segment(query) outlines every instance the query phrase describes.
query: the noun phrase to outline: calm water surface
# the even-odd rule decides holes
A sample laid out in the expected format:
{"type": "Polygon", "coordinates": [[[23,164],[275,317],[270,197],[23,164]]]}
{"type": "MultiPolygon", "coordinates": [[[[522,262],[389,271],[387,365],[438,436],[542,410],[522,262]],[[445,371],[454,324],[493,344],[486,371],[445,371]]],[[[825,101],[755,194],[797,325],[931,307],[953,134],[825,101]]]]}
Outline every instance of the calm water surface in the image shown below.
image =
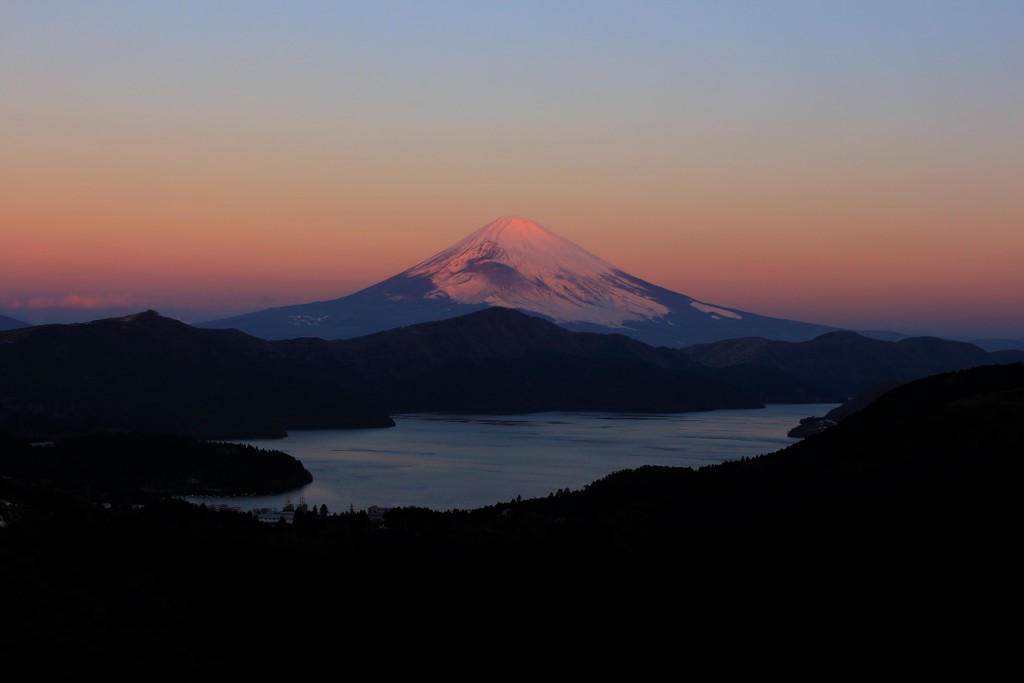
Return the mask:
{"type": "Polygon", "coordinates": [[[299,459],[312,474],[315,481],[301,489],[277,496],[234,498],[189,498],[194,502],[228,504],[246,510],[258,507],[282,508],[287,502],[326,505],[330,513],[374,507],[417,506],[440,510],[476,508],[516,499],[543,497],[560,489],[576,490],[615,471],[649,465],[697,467],[776,451],[797,441],[785,434],[805,416],[826,414],[835,404],[771,405],[763,409],[671,414],[545,413],[511,416],[446,416],[415,414],[394,416],[396,427],[382,429],[293,431],[284,439],[245,441],[257,447],[283,451],[299,459]]]}

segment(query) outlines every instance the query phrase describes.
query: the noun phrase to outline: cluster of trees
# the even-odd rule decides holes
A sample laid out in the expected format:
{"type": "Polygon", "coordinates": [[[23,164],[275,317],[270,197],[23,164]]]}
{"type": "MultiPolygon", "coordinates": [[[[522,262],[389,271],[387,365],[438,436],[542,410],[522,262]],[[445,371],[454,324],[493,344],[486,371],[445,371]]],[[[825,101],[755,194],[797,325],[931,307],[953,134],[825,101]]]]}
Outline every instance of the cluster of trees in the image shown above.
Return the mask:
{"type": "Polygon", "coordinates": [[[124,432],[108,432],[67,437],[45,445],[32,445],[23,440],[10,437],[0,440],[0,474],[83,497],[94,502],[117,503],[143,503],[169,495],[269,495],[293,490],[311,482],[313,476],[296,458],[281,451],[263,449],[247,444],[203,440],[179,435],[124,432]]]}

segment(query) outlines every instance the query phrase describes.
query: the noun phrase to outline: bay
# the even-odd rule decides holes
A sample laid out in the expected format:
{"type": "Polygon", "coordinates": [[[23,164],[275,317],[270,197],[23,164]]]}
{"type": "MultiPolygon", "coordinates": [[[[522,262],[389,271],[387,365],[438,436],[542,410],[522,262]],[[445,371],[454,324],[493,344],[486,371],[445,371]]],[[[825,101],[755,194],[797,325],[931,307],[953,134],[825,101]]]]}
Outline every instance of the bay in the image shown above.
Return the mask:
{"type": "Polygon", "coordinates": [[[260,448],[283,451],[299,459],[314,477],[312,484],[282,495],[243,497],[189,497],[190,502],[233,507],[246,511],[258,508],[282,509],[288,502],[326,508],[332,513],[381,507],[423,507],[436,510],[473,509],[513,500],[543,497],[561,490],[577,490],[613,472],[650,465],[696,468],[776,451],[797,441],[786,434],[805,416],[826,414],[836,404],[774,404],[764,408],[665,414],[634,414],[586,412],[553,412],[519,415],[457,415],[411,414],[394,416],[396,427],[375,429],[291,431],[286,438],[242,441],[260,448]]]}

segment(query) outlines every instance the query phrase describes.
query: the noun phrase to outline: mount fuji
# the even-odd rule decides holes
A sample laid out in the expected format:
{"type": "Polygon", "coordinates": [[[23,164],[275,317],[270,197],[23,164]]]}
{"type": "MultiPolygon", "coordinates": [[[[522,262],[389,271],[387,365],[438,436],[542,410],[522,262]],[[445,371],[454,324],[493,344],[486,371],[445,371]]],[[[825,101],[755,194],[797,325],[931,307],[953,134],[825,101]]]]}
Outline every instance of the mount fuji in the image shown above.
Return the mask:
{"type": "Polygon", "coordinates": [[[572,331],[623,334],[653,346],[679,347],[741,337],[757,337],[785,341],[806,341],[837,328],[811,323],[768,317],[705,302],[659,287],[627,273],[533,221],[521,218],[497,218],[448,248],[397,275],[349,295],[332,300],[278,307],[196,324],[201,328],[232,328],[269,340],[305,337],[348,339],[396,328],[457,317],[490,307],[506,307],[544,318],[572,331]]]}

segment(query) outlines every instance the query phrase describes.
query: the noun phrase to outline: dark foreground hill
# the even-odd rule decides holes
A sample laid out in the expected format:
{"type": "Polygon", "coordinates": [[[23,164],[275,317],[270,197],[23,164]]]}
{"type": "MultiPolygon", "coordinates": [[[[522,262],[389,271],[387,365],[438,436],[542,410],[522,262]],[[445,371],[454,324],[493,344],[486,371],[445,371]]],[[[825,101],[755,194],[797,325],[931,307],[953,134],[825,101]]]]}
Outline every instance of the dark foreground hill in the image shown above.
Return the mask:
{"type": "Polygon", "coordinates": [[[6,527],[0,529],[0,652],[6,671],[35,670],[39,680],[140,680],[215,680],[264,673],[271,666],[323,667],[362,657],[382,644],[410,665],[454,657],[445,670],[467,671],[483,655],[530,669],[558,657],[588,666],[666,664],[686,644],[689,659],[707,664],[707,648],[749,655],[752,647],[768,648],[789,670],[827,662],[843,670],[898,664],[926,669],[967,658],[976,674],[1015,651],[1024,599],[1024,562],[1017,544],[1024,519],[1018,488],[1024,474],[1024,364],[986,366],[924,378],[893,389],[833,427],[776,453],[697,469],[652,467],[616,472],[581,489],[463,511],[392,509],[379,527],[363,512],[297,515],[293,524],[266,525],[240,513],[208,510],[172,500],[132,509],[103,509],[13,480],[0,480],[6,527]]]}
{"type": "Polygon", "coordinates": [[[37,326],[0,333],[0,432],[45,441],[69,435],[108,431],[171,433],[207,438],[282,437],[288,428],[331,428],[393,426],[393,421],[384,411],[361,395],[352,378],[339,371],[327,376],[278,352],[271,343],[232,331],[198,329],[151,312],[78,324],[37,326]]]}

